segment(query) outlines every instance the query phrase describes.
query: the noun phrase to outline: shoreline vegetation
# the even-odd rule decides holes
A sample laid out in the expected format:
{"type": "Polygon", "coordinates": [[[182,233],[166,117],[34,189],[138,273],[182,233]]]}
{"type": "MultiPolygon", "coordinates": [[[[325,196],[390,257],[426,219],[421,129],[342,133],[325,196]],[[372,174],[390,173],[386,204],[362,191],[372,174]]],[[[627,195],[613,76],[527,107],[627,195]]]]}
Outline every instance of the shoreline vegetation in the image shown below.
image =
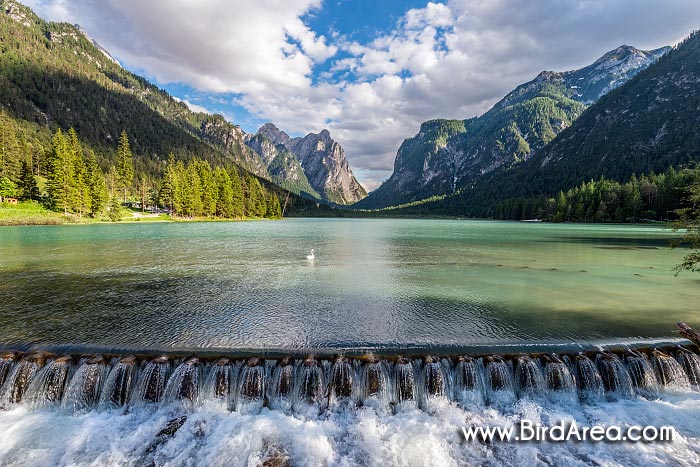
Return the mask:
{"type": "Polygon", "coordinates": [[[140,172],[136,175],[128,136],[124,130],[120,136],[114,164],[105,172],[98,163],[94,152],[83,147],[75,130],[71,128],[65,134],[59,127],[54,134],[51,147],[44,157],[43,170],[36,170],[31,154],[21,151],[21,145],[9,145],[17,152],[13,171],[0,170],[0,225],[16,225],[142,221],[238,220],[263,218],[279,220],[284,212],[275,189],[265,187],[254,175],[240,172],[235,166],[223,167],[195,157],[186,161],[176,160],[172,152],[168,158],[162,176],[149,176],[140,172]]]}
{"type": "Polygon", "coordinates": [[[162,222],[166,223],[187,222],[233,222],[266,220],[270,218],[258,217],[224,218],[195,216],[191,217],[184,217],[172,216],[167,213],[144,213],[140,210],[124,208],[116,221],[107,216],[96,218],[84,216],[82,217],[72,213],[66,214],[49,210],[39,202],[33,201],[21,201],[16,205],[11,205],[7,203],[0,203],[0,227],[5,226],[57,225],[78,225],[142,223],[162,222]]]}

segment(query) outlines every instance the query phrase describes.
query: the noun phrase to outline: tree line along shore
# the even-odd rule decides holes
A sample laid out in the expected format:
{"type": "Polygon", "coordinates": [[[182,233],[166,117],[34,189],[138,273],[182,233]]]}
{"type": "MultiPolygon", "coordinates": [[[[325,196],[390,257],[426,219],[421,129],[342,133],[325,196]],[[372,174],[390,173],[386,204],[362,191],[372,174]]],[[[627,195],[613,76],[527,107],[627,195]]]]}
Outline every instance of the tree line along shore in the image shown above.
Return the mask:
{"type": "Polygon", "coordinates": [[[257,178],[249,174],[241,174],[235,166],[213,166],[207,161],[197,158],[184,162],[169,154],[162,176],[135,175],[133,158],[127,133],[123,131],[120,136],[114,162],[105,173],[98,163],[96,153],[82,145],[76,131],[72,128],[65,132],[58,128],[53,135],[51,147],[42,155],[37,155],[24,141],[16,139],[6,128],[0,138],[3,144],[0,156],[0,224],[53,224],[67,222],[119,221],[124,219],[143,220],[236,220],[261,218],[280,219],[283,214],[278,194],[264,187],[257,178]]]}

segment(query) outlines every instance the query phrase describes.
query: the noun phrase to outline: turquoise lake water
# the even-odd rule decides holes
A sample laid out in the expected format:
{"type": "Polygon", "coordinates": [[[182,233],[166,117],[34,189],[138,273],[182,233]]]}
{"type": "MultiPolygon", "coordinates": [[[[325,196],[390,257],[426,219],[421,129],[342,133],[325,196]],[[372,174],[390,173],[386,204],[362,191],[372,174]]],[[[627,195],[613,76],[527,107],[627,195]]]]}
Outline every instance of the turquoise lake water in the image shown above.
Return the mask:
{"type": "Polygon", "coordinates": [[[687,251],[667,248],[674,232],[657,226],[588,225],[439,220],[288,219],[281,221],[201,223],[170,223],[0,228],[0,347],[90,347],[127,349],[272,351],[333,350],[446,350],[558,344],[567,346],[624,339],[677,337],[673,326],[679,319],[700,326],[700,275],[685,273],[675,278],[672,269],[687,251]],[[315,261],[305,258],[314,247],[315,261]]]}

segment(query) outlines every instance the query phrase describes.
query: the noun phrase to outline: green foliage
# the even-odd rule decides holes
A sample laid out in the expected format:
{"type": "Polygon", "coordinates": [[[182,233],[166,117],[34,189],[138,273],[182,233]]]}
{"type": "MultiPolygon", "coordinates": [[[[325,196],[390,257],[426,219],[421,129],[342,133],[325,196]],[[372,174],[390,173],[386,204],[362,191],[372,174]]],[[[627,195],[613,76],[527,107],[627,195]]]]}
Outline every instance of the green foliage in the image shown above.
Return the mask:
{"type": "MultiPolygon", "coordinates": [[[[85,153],[93,151],[99,168],[106,176],[103,181],[110,196],[120,195],[125,202],[133,192],[142,199],[145,185],[150,197],[157,192],[163,204],[175,210],[175,190],[172,172],[167,176],[163,172],[174,166],[165,163],[166,154],[172,153],[175,161],[206,160],[210,168],[218,166],[246,173],[241,167],[256,168],[249,161],[259,157],[241,141],[240,131],[222,117],[193,112],[183,103],[139,77],[127,71],[107,57],[72,24],[45,22],[25,7],[28,25],[9,18],[3,1],[0,14],[0,175],[19,185],[24,160],[36,177],[47,177],[47,205],[65,213],[100,215],[106,202],[101,188],[95,188],[99,176],[92,179],[92,192],[88,187],[90,177],[85,153]],[[79,145],[66,134],[57,148],[54,134],[73,127],[80,138],[79,145]]],[[[214,187],[210,179],[200,180],[203,195],[201,214],[215,216],[214,187]]],[[[325,208],[292,195],[291,211],[325,211],[325,208]]],[[[234,198],[243,200],[240,181],[232,179],[234,198]]],[[[259,184],[275,192],[283,191],[263,179],[259,184]]],[[[241,204],[234,213],[234,217],[243,217],[241,204]]]]}
{"type": "Polygon", "coordinates": [[[624,183],[602,178],[596,181],[587,182],[566,191],[561,191],[554,199],[543,196],[528,198],[513,198],[501,201],[495,207],[492,218],[517,220],[528,219],[539,219],[557,222],[611,222],[668,221],[677,218],[677,209],[684,204],[684,200],[692,184],[700,179],[700,169],[684,169],[678,172],[672,168],[664,173],[638,176],[633,174],[629,181],[624,183]]]}
{"type": "MultiPolygon", "coordinates": [[[[694,33],[648,68],[586,109],[572,125],[559,133],[556,138],[525,161],[513,167],[502,167],[475,179],[453,195],[437,200],[429,200],[401,211],[406,214],[452,215],[479,218],[517,218],[540,217],[535,207],[543,206],[542,199],[547,200],[590,180],[602,179],[624,183],[630,181],[634,173],[659,173],[700,160],[700,119],[696,116],[700,104],[700,87],[688,85],[700,79],[700,34],[694,33]]],[[[620,219],[654,217],[645,215],[636,192],[620,194],[631,202],[619,212],[609,206],[619,204],[617,199],[604,200],[603,210],[599,204],[589,213],[586,206],[573,205],[574,211],[566,216],[577,218],[593,217],[599,211],[599,218],[620,219]]],[[[658,218],[668,219],[674,217],[664,209],[652,209],[658,218]]],[[[675,196],[667,185],[662,191],[662,196],[675,196]]],[[[667,205],[672,210],[680,205],[672,200],[667,205]]],[[[673,180],[664,180],[669,185],[673,180]]]]}
{"type": "Polygon", "coordinates": [[[111,198],[109,206],[108,218],[113,222],[117,222],[120,221],[124,214],[124,210],[120,202],[119,197],[115,197],[117,196],[111,198]]]}
{"type": "Polygon", "coordinates": [[[88,201],[88,207],[90,214],[93,218],[99,217],[103,212],[108,199],[108,195],[104,175],[98,164],[94,152],[90,151],[89,156],[86,162],[85,184],[87,189],[88,201]]]}
{"type": "Polygon", "coordinates": [[[17,192],[17,185],[11,180],[7,177],[0,177],[0,198],[15,197],[17,192]]]}
{"type": "Polygon", "coordinates": [[[677,276],[683,270],[695,272],[700,272],[700,177],[696,177],[696,181],[689,187],[685,207],[681,208],[676,211],[679,216],[679,220],[674,227],[675,231],[685,230],[683,237],[672,245],[675,247],[682,245],[687,245],[693,250],[685,256],[682,263],[676,266],[675,271],[677,276]]]}
{"type": "Polygon", "coordinates": [[[133,163],[133,158],[130,147],[128,136],[125,130],[123,130],[120,136],[118,145],[116,161],[116,168],[118,177],[117,181],[119,189],[124,192],[124,202],[126,202],[128,193],[133,183],[134,172],[133,163]]]}
{"type": "Polygon", "coordinates": [[[23,161],[18,186],[20,194],[20,199],[25,200],[39,200],[40,195],[38,186],[30,165],[27,161],[23,161]]]}

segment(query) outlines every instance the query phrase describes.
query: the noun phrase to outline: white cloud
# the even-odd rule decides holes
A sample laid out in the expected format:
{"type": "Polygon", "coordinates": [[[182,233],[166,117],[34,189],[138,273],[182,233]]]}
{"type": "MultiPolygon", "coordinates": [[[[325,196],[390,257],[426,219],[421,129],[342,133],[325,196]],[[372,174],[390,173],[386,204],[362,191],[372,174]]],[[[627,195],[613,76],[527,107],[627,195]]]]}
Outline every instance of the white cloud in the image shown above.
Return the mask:
{"type": "Polygon", "coordinates": [[[466,118],[482,113],[517,85],[531,79],[542,69],[566,70],[587,65],[607,51],[624,43],[643,48],[653,48],[676,42],[700,24],[700,11],[695,0],[558,0],[450,0],[407,11],[392,30],[364,42],[351,41],[334,31],[312,31],[303,21],[304,15],[318,8],[330,8],[319,0],[252,1],[200,0],[104,0],[26,0],[45,17],[79,23],[127,66],[147,72],[161,82],[184,82],[204,92],[237,94],[236,101],[250,112],[293,133],[317,132],[326,125],[345,149],[351,164],[360,178],[370,188],[390,174],[395,154],[402,140],[415,134],[421,122],[433,118],[466,118]],[[327,61],[330,71],[314,76],[314,66],[327,61]]]}
{"type": "Polygon", "coordinates": [[[213,113],[205,107],[191,102],[185,99],[181,99],[177,97],[173,96],[176,101],[184,103],[191,111],[195,112],[211,114],[213,113]]]}

